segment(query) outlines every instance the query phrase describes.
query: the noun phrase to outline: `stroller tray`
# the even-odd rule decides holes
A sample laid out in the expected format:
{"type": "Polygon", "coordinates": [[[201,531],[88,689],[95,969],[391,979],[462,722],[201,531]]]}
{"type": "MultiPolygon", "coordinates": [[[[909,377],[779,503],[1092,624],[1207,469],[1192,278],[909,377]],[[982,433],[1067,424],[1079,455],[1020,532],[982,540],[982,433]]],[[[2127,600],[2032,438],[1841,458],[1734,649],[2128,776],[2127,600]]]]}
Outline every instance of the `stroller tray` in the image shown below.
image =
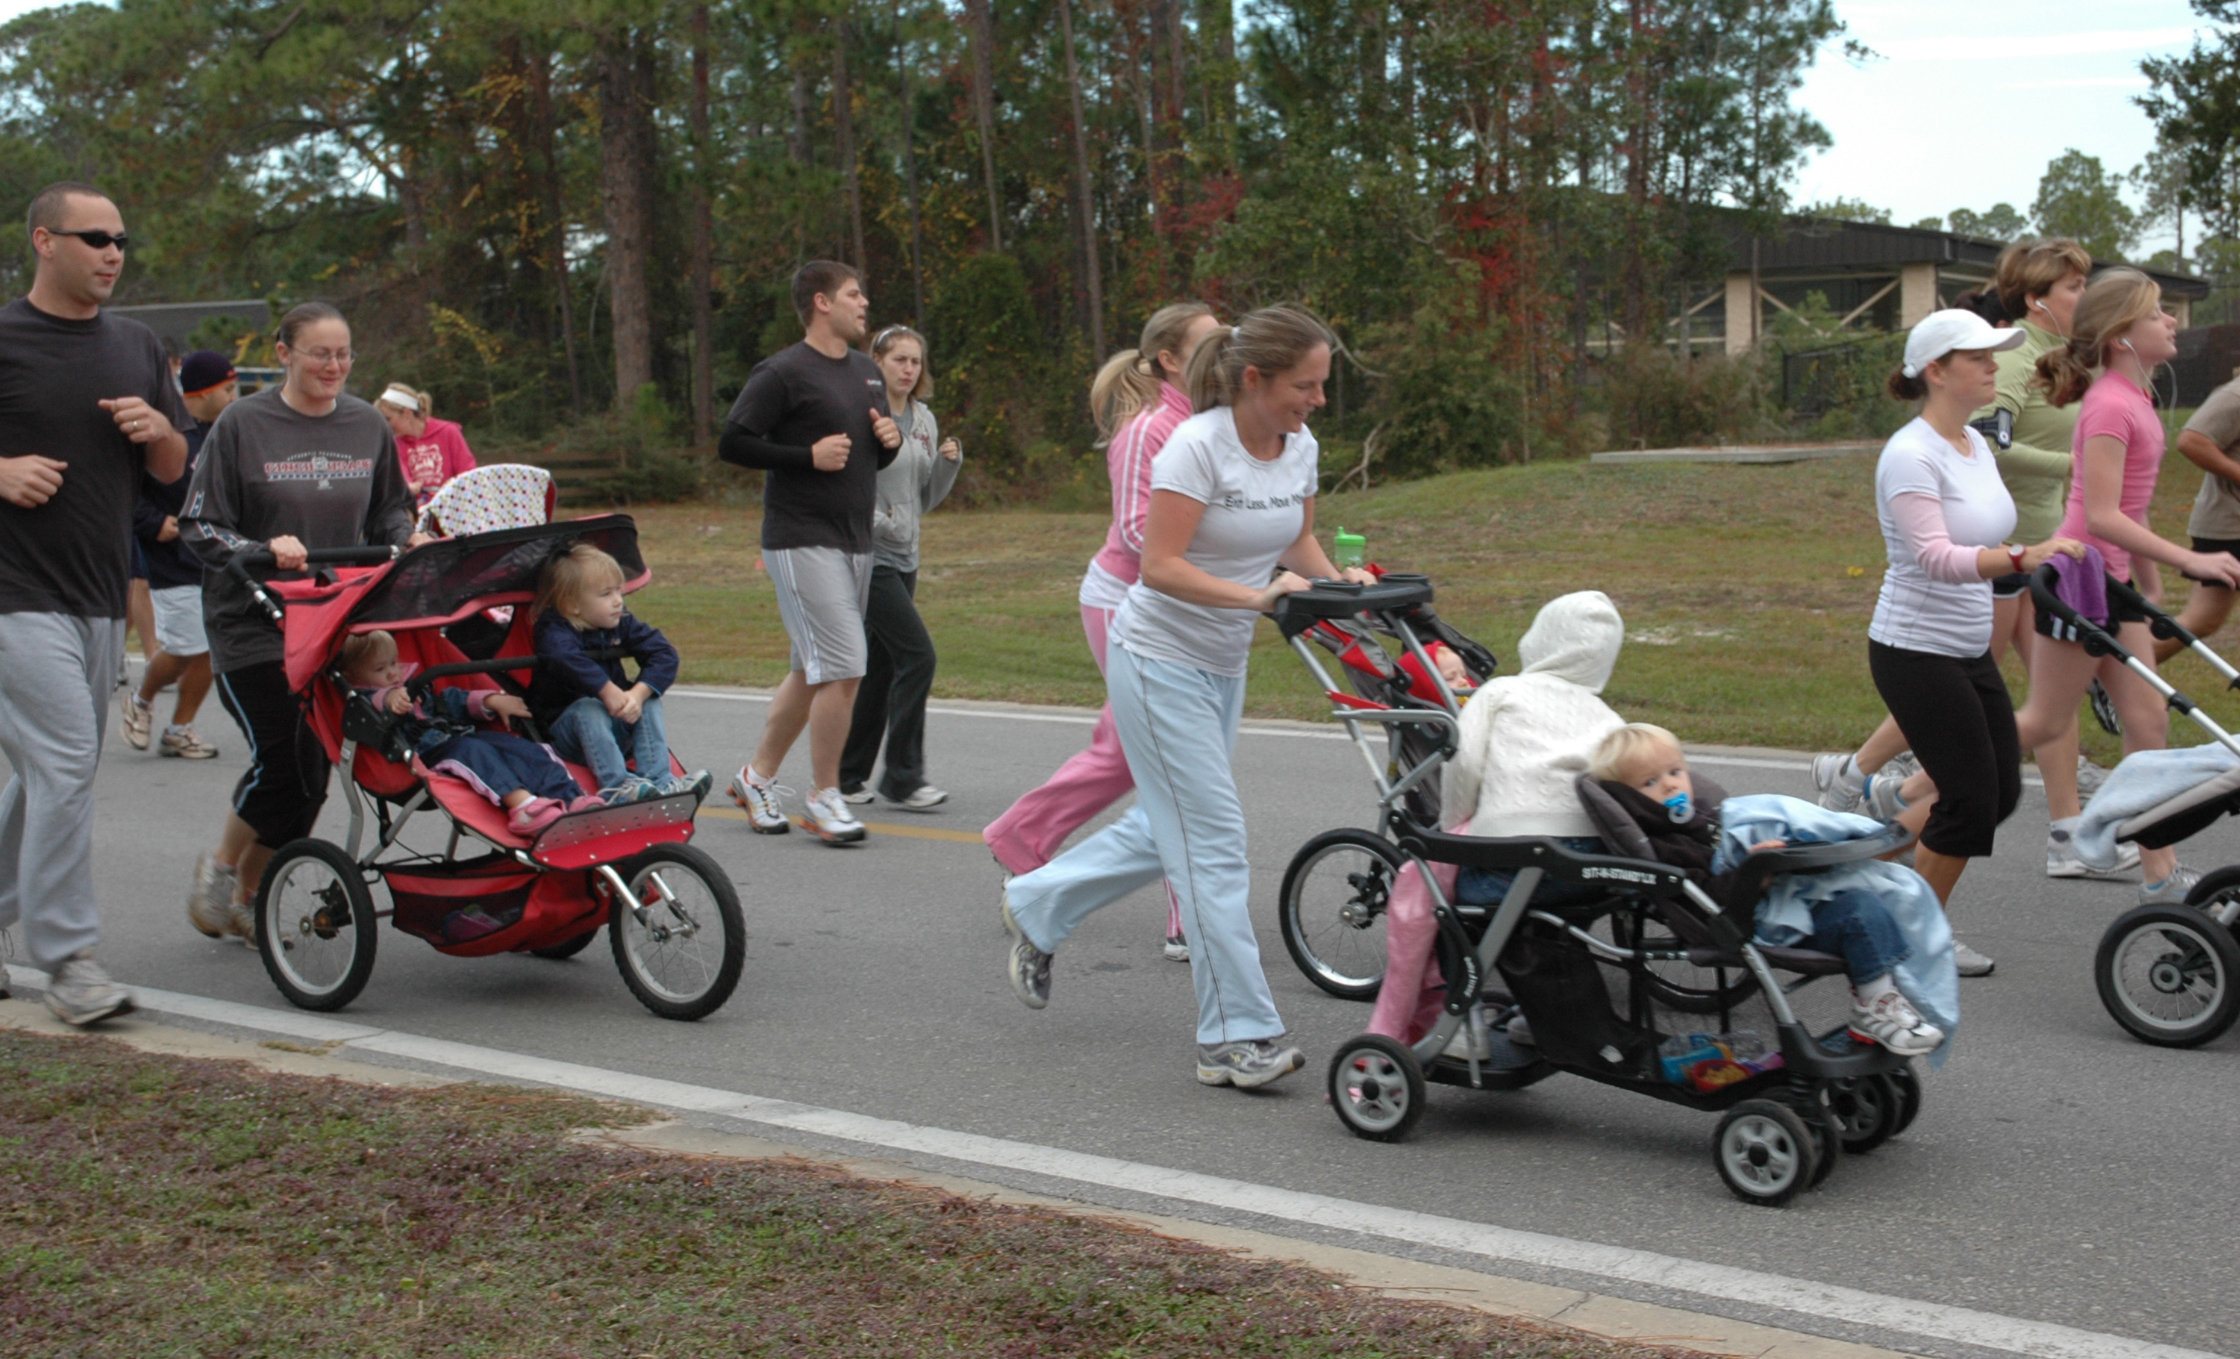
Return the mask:
{"type": "Polygon", "coordinates": [[[680,843],[690,839],[698,800],[688,791],[657,799],[572,814],[557,820],[540,835],[529,852],[540,864],[561,869],[582,869],[627,858],[653,843],[680,843]],[[623,843],[612,843],[616,837],[623,837],[623,843]]]}

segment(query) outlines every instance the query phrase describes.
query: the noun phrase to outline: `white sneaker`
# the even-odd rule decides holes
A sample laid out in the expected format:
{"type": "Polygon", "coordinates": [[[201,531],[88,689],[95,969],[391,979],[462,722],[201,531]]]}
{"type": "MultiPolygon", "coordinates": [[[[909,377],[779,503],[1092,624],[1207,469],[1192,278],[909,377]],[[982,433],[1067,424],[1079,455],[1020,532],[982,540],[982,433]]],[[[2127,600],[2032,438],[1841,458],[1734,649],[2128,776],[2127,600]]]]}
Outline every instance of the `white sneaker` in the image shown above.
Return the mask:
{"type": "Polygon", "coordinates": [[[829,844],[846,844],[860,842],[867,836],[866,828],[856,819],[836,787],[821,790],[806,799],[806,812],[800,821],[801,826],[829,844]]]}
{"type": "Polygon", "coordinates": [[[152,725],[152,705],[142,703],[134,690],[126,689],[119,696],[122,717],[121,726],[126,742],[137,750],[147,750],[150,744],[152,725]]]}
{"type": "Polygon", "coordinates": [[[1841,812],[1852,812],[1858,808],[1862,797],[1865,776],[1857,773],[1851,751],[1816,755],[1812,761],[1812,775],[1819,792],[1818,804],[1824,808],[1841,812]],[[1848,766],[1853,773],[1847,777],[1844,772],[1848,766]]]}
{"type": "Polygon", "coordinates": [[[1927,1055],[1942,1044],[1946,1036],[1942,1030],[1927,1022],[1903,994],[1893,988],[1880,994],[1874,1001],[1863,1004],[1854,997],[1849,1029],[1855,1039],[1878,1044],[1895,1053],[1905,1056],[1927,1055]]]}
{"type": "Polygon", "coordinates": [[[132,1012],[136,1001],[129,990],[115,982],[93,958],[89,949],[62,963],[52,975],[44,995],[46,1005],[59,1018],[76,1028],[132,1012]]]}
{"type": "Polygon", "coordinates": [[[843,800],[850,805],[858,806],[870,804],[876,796],[867,784],[842,794],[843,800]]]}
{"type": "Polygon", "coordinates": [[[2051,878],[2115,880],[2139,866],[2139,852],[2135,843],[2118,845],[2119,857],[2115,867],[2105,870],[2095,869],[2083,862],[2076,852],[2073,835],[2076,818],[2053,823],[2049,828],[2047,844],[2046,875],[2051,878]]]}
{"type": "Polygon", "coordinates": [[[2077,785],[2080,805],[2087,804],[2105,782],[2112,771],[2095,764],[2086,757],[2080,754],[2077,761],[2077,785]]]}
{"type": "Polygon", "coordinates": [[[1991,975],[1996,965],[1994,960],[1980,953],[1965,943],[1955,939],[1954,944],[1954,956],[1957,974],[1962,977],[1979,977],[1991,975]]]}
{"type": "Polygon", "coordinates": [[[922,785],[905,798],[893,803],[904,810],[927,811],[948,801],[949,793],[929,784],[922,785]]]}
{"type": "Polygon", "coordinates": [[[2175,905],[2184,904],[2191,890],[2201,879],[2200,871],[2181,865],[2175,867],[2171,875],[2158,883],[2142,883],[2139,892],[2139,904],[2144,905],[2175,905]]]}
{"type": "Polygon", "coordinates": [[[196,859],[186,911],[194,928],[210,938],[223,938],[230,935],[254,940],[253,916],[248,907],[234,900],[239,885],[235,868],[218,863],[211,855],[203,854],[196,859]]]}
{"type": "Polygon", "coordinates": [[[1190,961],[1191,956],[1189,947],[1184,936],[1175,935],[1166,937],[1162,950],[1163,958],[1168,961],[1186,963],[1190,961]]]}
{"type": "Polygon", "coordinates": [[[758,834],[786,834],[792,826],[782,809],[780,798],[791,794],[792,790],[754,776],[751,765],[743,766],[731,782],[729,791],[734,802],[748,813],[750,828],[758,834]]]}
{"type": "Polygon", "coordinates": [[[1864,806],[1859,809],[1861,813],[1886,823],[1896,821],[1906,806],[1900,799],[1900,791],[1908,775],[1902,774],[1897,770],[1894,761],[1868,778],[1863,793],[1864,806]]]}

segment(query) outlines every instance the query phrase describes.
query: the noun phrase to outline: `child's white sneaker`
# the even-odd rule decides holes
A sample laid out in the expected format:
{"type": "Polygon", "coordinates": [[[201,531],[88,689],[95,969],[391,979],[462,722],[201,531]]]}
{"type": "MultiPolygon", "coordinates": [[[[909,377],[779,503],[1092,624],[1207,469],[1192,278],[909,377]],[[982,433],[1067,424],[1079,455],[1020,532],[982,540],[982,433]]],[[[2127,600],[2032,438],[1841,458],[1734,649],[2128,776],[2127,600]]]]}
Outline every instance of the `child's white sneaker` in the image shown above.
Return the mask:
{"type": "Polygon", "coordinates": [[[829,844],[848,844],[862,841],[868,833],[862,823],[855,818],[837,787],[822,789],[806,799],[806,813],[801,820],[802,826],[829,844]]]}
{"type": "Polygon", "coordinates": [[[1932,1052],[1945,1041],[1944,1032],[1924,1019],[1905,996],[1893,987],[1870,1001],[1862,1003],[1855,996],[1849,1030],[1854,1039],[1875,1043],[1902,1056],[1921,1056],[1932,1052]]]}

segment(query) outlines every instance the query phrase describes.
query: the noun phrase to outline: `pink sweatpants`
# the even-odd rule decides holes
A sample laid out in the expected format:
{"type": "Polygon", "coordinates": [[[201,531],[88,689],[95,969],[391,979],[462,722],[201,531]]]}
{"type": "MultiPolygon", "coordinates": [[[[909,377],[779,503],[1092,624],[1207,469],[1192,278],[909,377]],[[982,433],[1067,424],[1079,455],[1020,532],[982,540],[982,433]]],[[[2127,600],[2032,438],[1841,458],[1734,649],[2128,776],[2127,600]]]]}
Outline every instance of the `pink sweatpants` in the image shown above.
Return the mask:
{"type": "MultiPolygon", "coordinates": [[[[1048,862],[1068,836],[1135,788],[1108,702],[1101,711],[1088,748],[1066,761],[1044,784],[1026,793],[982,833],[996,858],[1013,874],[1029,873],[1048,862]]],[[[1101,674],[1105,671],[1109,628],[1115,611],[1083,606],[1081,612],[1085,635],[1101,674]]],[[[1182,935],[1178,907],[1170,887],[1168,937],[1182,935]]]]}
{"type": "MultiPolygon", "coordinates": [[[[1414,862],[1405,865],[1395,879],[1386,910],[1387,967],[1384,979],[1366,1031],[1410,1044],[1419,1041],[1438,1022],[1446,1001],[1444,981],[1433,955],[1437,929],[1430,895],[1414,862]]],[[[1449,864],[1432,864],[1442,891],[1451,899],[1458,868],[1449,864]]]]}

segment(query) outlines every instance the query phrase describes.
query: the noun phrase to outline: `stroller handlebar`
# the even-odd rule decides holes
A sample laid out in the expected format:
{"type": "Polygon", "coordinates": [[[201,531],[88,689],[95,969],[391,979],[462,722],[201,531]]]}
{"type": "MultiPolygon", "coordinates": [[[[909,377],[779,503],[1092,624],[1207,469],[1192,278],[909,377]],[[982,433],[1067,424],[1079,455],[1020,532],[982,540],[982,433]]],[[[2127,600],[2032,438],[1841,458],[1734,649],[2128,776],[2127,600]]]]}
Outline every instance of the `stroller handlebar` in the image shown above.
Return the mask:
{"type": "MultiPolygon", "coordinates": [[[[340,548],[311,549],[306,552],[306,565],[377,565],[392,561],[403,552],[402,548],[384,545],[340,548]]],[[[225,568],[231,575],[244,576],[253,569],[275,569],[277,562],[269,548],[255,547],[236,553],[225,568]]]]}
{"type": "Polygon", "coordinates": [[[1317,580],[1310,589],[1289,594],[1278,600],[1272,615],[1286,640],[1307,631],[1318,622],[1331,619],[1348,619],[1366,611],[1407,611],[1433,602],[1433,588],[1428,576],[1390,572],[1374,586],[1342,581],[1317,580]]]}

